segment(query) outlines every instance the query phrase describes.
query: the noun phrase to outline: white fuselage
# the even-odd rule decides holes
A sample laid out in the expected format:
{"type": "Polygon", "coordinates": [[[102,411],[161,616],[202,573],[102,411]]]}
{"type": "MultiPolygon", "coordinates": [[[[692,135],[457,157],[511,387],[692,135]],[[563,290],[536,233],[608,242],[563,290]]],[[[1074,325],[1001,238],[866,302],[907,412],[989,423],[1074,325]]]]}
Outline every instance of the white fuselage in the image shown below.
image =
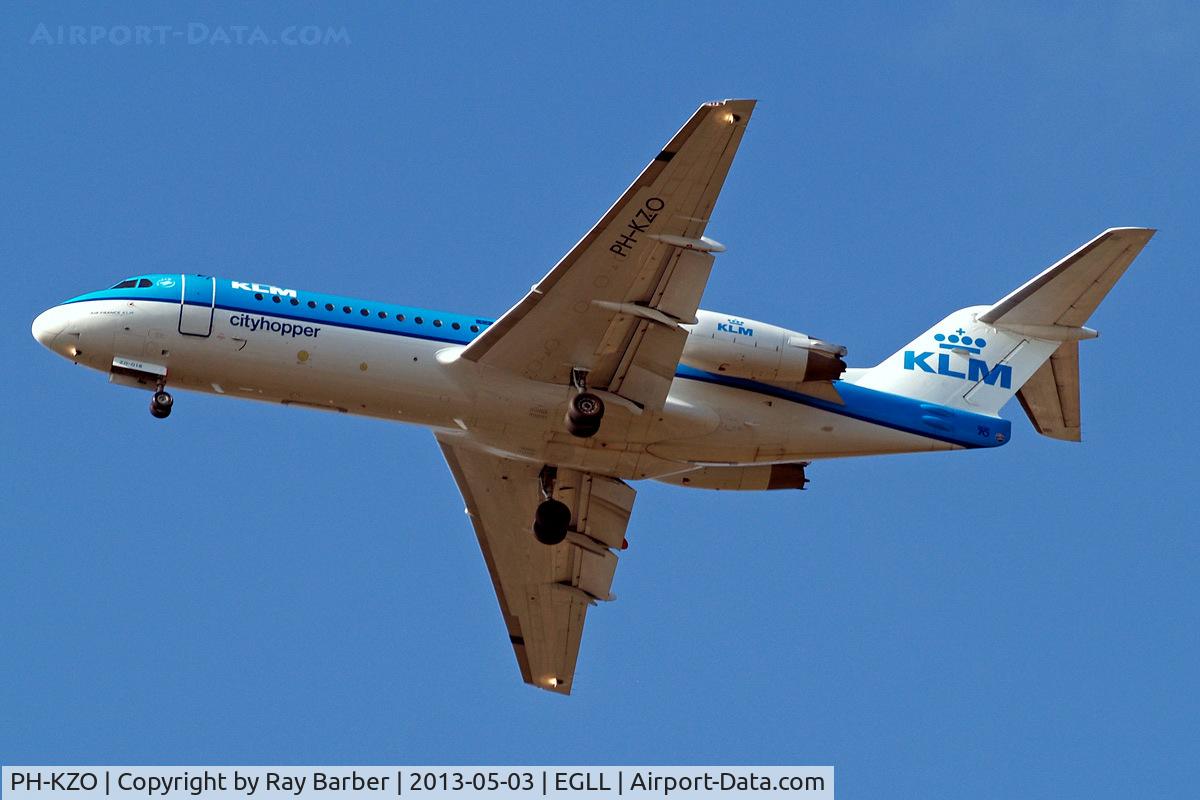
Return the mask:
{"type": "MultiPolygon", "coordinates": [[[[247,299],[245,308],[224,308],[215,301],[208,335],[181,333],[181,303],[148,298],[96,298],[86,295],[47,311],[34,323],[34,334],[44,345],[78,363],[112,374],[115,360],[165,367],[167,387],[371,416],[459,432],[483,447],[515,457],[632,479],[677,475],[700,465],[739,465],[785,463],[844,456],[957,449],[960,445],[864,418],[865,414],[818,407],[783,391],[768,393],[699,375],[679,374],[661,412],[648,412],[611,395],[599,435],[585,440],[566,433],[562,421],[572,389],[566,386],[539,383],[457,358],[465,344],[425,336],[437,333],[432,312],[421,335],[363,329],[358,311],[301,321],[288,305],[247,299]]],[[[113,381],[155,388],[152,375],[135,381],[116,373],[113,381]]]]}

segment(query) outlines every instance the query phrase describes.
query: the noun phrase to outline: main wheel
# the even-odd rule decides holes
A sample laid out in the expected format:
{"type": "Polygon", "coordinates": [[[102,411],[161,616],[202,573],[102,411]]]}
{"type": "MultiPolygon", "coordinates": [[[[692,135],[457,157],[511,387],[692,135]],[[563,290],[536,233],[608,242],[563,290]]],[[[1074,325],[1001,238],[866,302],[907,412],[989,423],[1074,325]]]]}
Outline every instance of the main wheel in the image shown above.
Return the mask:
{"type": "Polygon", "coordinates": [[[558,500],[548,499],[539,504],[536,510],[533,526],[534,535],[539,542],[546,545],[555,545],[560,543],[565,539],[570,522],[571,514],[569,507],[558,500]]]}
{"type": "Polygon", "coordinates": [[[604,404],[600,397],[589,392],[582,392],[572,397],[569,406],[566,417],[566,425],[569,433],[580,438],[589,438],[598,432],[604,413],[604,404]]]}
{"type": "Polygon", "coordinates": [[[162,419],[170,415],[173,405],[173,397],[168,393],[164,391],[156,391],[152,399],[150,405],[150,409],[151,413],[154,417],[162,419]]]}

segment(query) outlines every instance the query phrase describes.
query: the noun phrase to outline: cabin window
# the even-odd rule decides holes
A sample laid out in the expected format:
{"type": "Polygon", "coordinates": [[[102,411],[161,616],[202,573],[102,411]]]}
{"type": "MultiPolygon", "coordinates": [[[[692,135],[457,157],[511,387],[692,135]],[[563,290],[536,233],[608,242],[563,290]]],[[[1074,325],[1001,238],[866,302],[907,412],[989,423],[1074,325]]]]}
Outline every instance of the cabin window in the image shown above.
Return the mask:
{"type": "Polygon", "coordinates": [[[453,322],[451,326],[454,330],[458,330],[462,327],[461,326],[458,322],[453,322]]]}
{"type": "Polygon", "coordinates": [[[395,318],[397,322],[404,322],[405,320],[405,315],[403,314],[397,314],[395,318]]]}
{"type": "Polygon", "coordinates": [[[316,305],[315,301],[310,300],[307,304],[310,309],[315,309],[316,305]]]}
{"type": "Polygon", "coordinates": [[[369,316],[370,313],[368,309],[364,308],[360,310],[361,315],[365,317],[365,316],[369,316]]]}
{"type": "Polygon", "coordinates": [[[343,306],[343,312],[348,314],[352,311],[351,307],[347,305],[348,306],[343,306]]]}
{"type": "Polygon", "coordinates": [[[469,328],[470,332],[477,333],[479,330],[479,326],[474,324],[472,324],[469,328]]]}
{"type": "Polygon", "coordinates": [[[414,318],[414,322],[417,324],[423,324],[423,318],[419,316],[418,316],[414,318]]]}
{"type": "Polygon", "coordinates": [[[276,303],[280,303],[281,299],[279,295],[272,295],[272,301],[276,303]]]}
{"type": "Polygon", "coordinates": [[[442,321],[439,319],[435,319],[432,324],[436,327],[442,327],[442,321]]]}
{"type": "Polygon", "coordinates": [[[384,319],[386,319],[387,315],[387,311],[379,311],[378,314],[379,318],[384,319]]]}
{"type": "Polygon", "coordinates": [[[291,305],[296,306],[300,305],[299,304],[299,300],[296,298],[291,298],[290,301],[291,305]]]}
{"type": "Polygon", "coordinates": [[[260,293],[256,293],[254,296],[256,300],[260,301],[263,300],[263,295],[260,293]]]}
{"type": "Polygon", "coordinates": [[[325,303],[325,309],[328,311],[332,311],[334,308],[333,304],[329,303],[325,303]]]}

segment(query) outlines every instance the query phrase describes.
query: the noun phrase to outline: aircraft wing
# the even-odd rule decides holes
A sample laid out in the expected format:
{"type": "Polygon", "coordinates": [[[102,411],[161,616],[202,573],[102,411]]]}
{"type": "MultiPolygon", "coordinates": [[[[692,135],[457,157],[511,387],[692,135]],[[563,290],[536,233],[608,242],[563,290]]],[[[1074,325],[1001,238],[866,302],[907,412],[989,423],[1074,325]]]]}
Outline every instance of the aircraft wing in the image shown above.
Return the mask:
{"type": "Polygon", "coordinates": [[[501,368],[534,380],[569,385],[572,367],[589,369],[588,388],[611,391],[643,407],[660,407],[668,391],[687,335],[680,323],[692,323],[712,267],[713,254],[724,248],[702,236],[754,106],[754,100],[729,100],[701,106],[595,225],[526,296],[463,350],[461,358],[501,368]]]}
{"type": "Polygon", "coordinates": [[[587,608],[597,601],[612,599],[610,588],[617,561],[616,549],[621,549],[636,491],[620,480],[559,468],[554,496],[572,509],[571,531],[564,542],[550,547],[537,542],[531,530],[536,506],[541,499],[540,464],[511,459],[478,449],[449,433],[438,433],[437,438],[466,503],[499,603],[501,613],[525,683],[566,695],[571,691],[587,608]]]}

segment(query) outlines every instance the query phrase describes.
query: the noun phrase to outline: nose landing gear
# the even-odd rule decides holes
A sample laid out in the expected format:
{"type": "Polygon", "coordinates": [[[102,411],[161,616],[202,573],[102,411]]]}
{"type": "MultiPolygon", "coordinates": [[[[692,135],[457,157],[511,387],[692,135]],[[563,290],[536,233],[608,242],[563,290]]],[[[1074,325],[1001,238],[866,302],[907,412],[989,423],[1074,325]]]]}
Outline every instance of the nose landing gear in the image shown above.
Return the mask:
{"type": "Polygon", "coordinates": [[[160,386],[154,394],[150,403],[150,412],[155,418],[164,419],[170,415],[173,405],[173,397],[160,386]]]}

